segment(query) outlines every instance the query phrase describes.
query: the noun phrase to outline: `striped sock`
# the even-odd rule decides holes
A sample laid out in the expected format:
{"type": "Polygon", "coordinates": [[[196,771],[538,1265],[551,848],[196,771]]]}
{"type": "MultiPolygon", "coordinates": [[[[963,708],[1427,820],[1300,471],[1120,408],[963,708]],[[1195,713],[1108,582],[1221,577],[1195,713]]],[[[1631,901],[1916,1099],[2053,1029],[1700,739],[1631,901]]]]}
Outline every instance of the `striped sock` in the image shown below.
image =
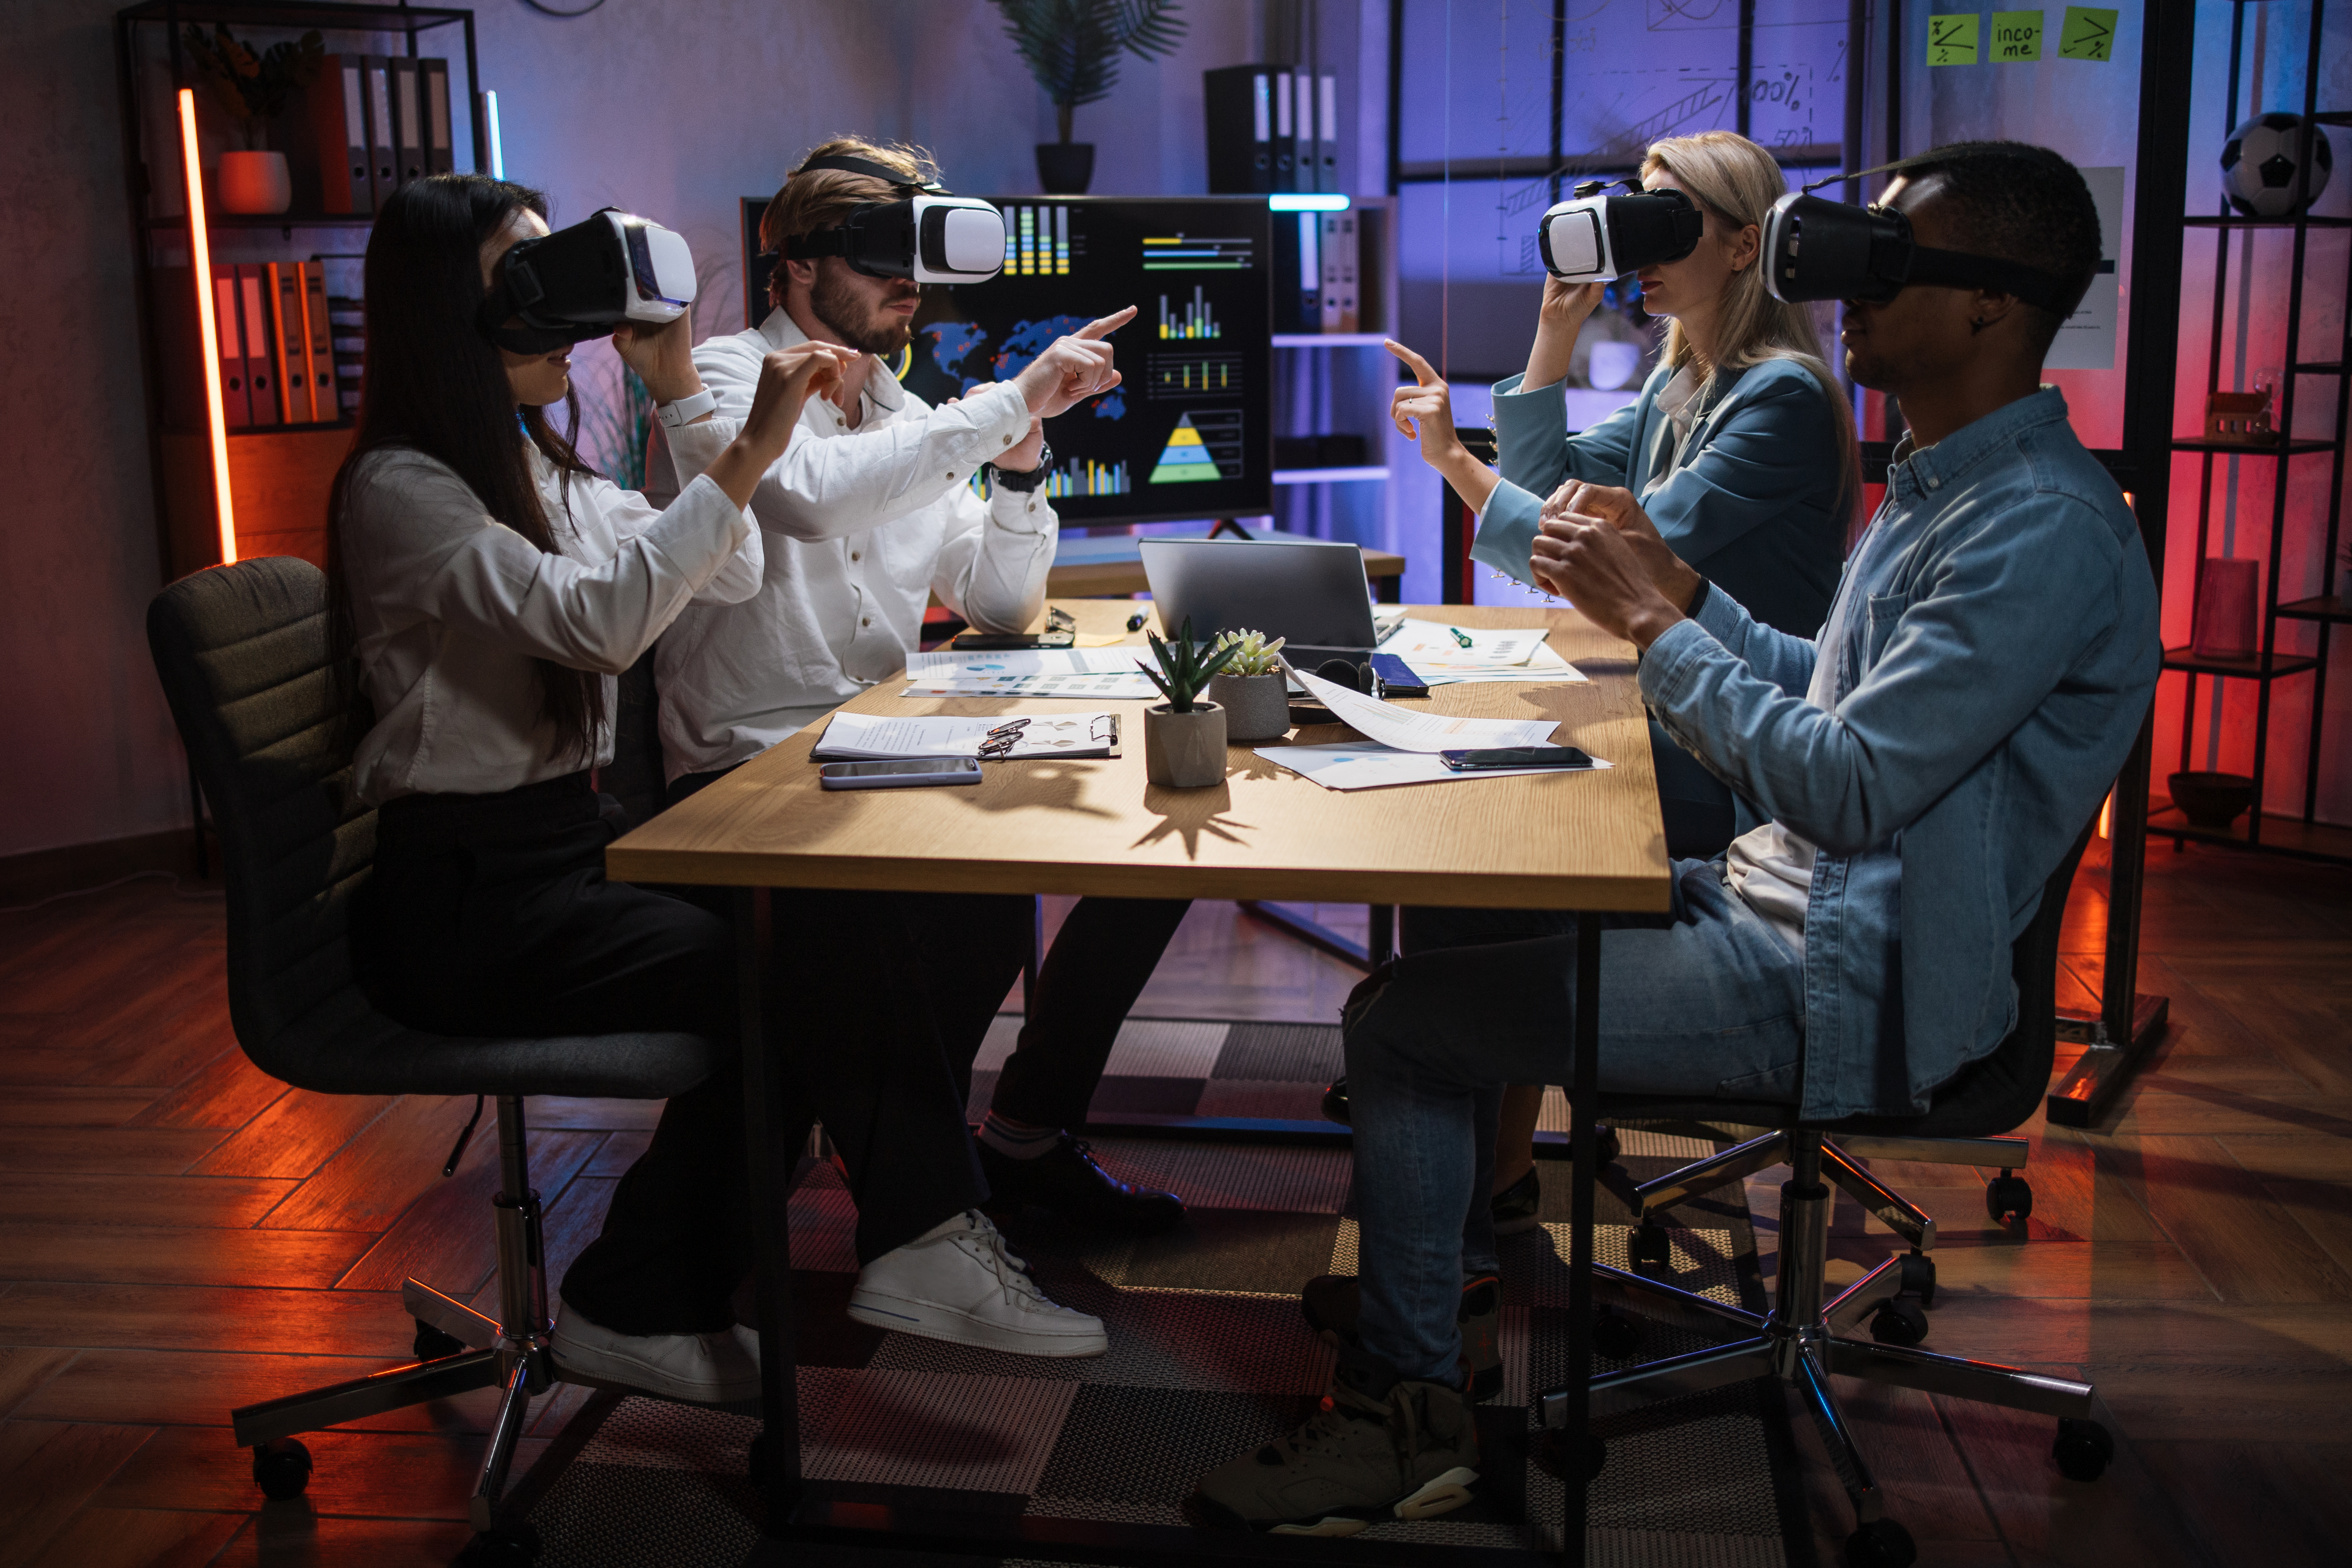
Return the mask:
{"type": "Polygon", "coordinates": [[[1053,1127],[1039,1127],[1005,1117],[992,1109],[986,1115],[979,1133],[980,1142],[997,1152],[1010,1158],[1024,1160],[1038,1158],[1052,1152],[1061,1140],[1062,1129],[1053,1127]]]}

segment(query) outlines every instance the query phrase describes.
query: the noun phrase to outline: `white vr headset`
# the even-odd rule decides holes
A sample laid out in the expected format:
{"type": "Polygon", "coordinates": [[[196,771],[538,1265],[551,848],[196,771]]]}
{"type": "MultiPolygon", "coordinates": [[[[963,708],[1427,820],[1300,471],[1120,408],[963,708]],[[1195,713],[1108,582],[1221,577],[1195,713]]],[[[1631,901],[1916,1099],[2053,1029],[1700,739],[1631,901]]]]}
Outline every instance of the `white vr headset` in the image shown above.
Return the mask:
{"type": "Polygon", "coordinates": [[[919,283],[974,283],[994,277],[1003,269],[1007,234],[1001,212],[986,201],[954,196],[936,183],[917,185],[899,172],[869,160],[844,155],[810,160],[797,174],[831,170],[868,175],[915,193],[903,200],[861,205],[836,226],[787,239],[783,255],[792,260],[839,256],[859,273],[871,277],[907,278],[919,283]]]}
{"type": "Polygon", "coordinates": [[[548,353],[571,344],[608,334],[622,322],[664,325],[688,311],[698,293],[692,254],[683,237],[662,226],[612,207],[551,234],[518,242],[502,257],[499,279],[477,313],[478,327],[494,342],[517,353],[548,353]]]}
{"type": "Polygon", "coordinates": [[[1591,180],[1576,185],[1574,198],[1550,207],[1540,221],[1538,238],[1542,259],[1550,275],[1575,283],[1607,282],[1653,265],[1679,259],[1693,253],[1703,232],[1703,216],[1685,194],[1672,188],[1612,195],[1601,195],[1604,183],[1591,180]]]}

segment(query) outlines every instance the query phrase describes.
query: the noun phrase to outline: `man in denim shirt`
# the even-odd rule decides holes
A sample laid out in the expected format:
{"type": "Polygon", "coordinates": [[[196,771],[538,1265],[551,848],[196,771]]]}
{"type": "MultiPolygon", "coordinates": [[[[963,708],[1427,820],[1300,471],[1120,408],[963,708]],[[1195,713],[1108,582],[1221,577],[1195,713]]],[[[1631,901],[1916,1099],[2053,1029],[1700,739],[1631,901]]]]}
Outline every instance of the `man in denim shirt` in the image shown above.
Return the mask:
{"type": "MultiPolygon", "coordinates": [[[[2160,661],[2156,589],[2130,510],[2067,426],[2064,400],[2038,373],[2063,316],[1990,289],[1912,285],[1884,304],[1849,301],[1843,340],[1854,380],[1897,395],[1908,421],[1880,512],[1850,563],[1819,644],[1763,626],[1672,554],[1629,493],[1572,486],[1555,499],[1532,559],[1536,574],[1596,622],[1638,646],[1643,697],[1677,741],[1772,818],[1715,861],[1678,860],[1669,916],[1612,920],[1602,942],[1600,1079],[1606,1088],[1797,1101],[1813,1119],[1924,1110],[1932,1090],[2000,1043],[2016,1016],[2008,951],[2035,912],[2041,889],[2111,784],[2147,715],[2160,661]]],[[[1466,1501],[1478,1458],[1466,1403],[1457,1310],[1496,1265],[1483,1196],[1499,1084],[1557,1077],[1574,996],[1573,935],[1564,916],[1409,910],[1405,960],[1360,986],[1346,1015],[1363,1262],[1356,1318],[1329,1399],[1305,1429],[1203,1478],[1203,1509],[1229,1523],[1346,1534],[1376,1516],[1421,1517],[1466,1501]]],[[[2078,173],[2053,153],[2012,142],[1945,148],[1914,163],[1885,197],[1911,218],[1918,245],[2002,258],[2086,287],[2099,254],[2097,216],[2078,173]]]]}

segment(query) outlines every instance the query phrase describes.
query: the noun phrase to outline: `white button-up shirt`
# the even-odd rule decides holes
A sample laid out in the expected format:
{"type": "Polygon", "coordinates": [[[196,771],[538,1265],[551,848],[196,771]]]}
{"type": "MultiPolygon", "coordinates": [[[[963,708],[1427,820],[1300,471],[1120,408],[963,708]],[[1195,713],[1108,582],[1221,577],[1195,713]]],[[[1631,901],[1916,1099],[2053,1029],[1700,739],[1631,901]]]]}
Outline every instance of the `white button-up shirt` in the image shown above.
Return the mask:
{"type": "MultiPolygon", "coordinates": [[[[1030,415],[1018,389],[1005,382],[977,389],[955,404],[936,409],[903,388],[878,361],[871,361],[856,429],[830,400],[810,397],[788,452],[761,477],[750,509],[766,534],[764,591],[731,607],[688,610],[661,640],[656,657],[667,776],[726,769],[762,752],[870,686],[898,674],[919,644],[923,613],[931,594],[982,630],[1018,632],[1040,613],[1057,539],[1057,516],[1043,494],[996,488],[986,503],[968,485],[975,470],[1026,437],[1030,415]]],[[[698,346],[693,360],[719,405],[716,417],[654,435],[680,474],[700,474],[741,428],[766,353],[808,341],[781,308],[758,327],[698,346]]],[[[647,461],[654,485],[671,466],[657,449],[647,461]]]]}
{"type": "Polygon", "coordinates": [[[573,475],[560,488],[552,467],[533,447],[530,459],[560,552],[548,553],[489,516],[466,482],[440,461],[411,449],[382,449],[360,459],[350,486],[341,537],[363,686],[378,718],[355,752],[355,780],[362,798],[375,804],[416,792],[492,794],[611,762],[615,674],[632,665],[689,603],[732,604],[759,591],[762,562],[761,534],[710,479],[698,477],[665,510],[599,477],[573,475]],[[555,756],[533,658],[605,673],[604,725],[592,757],[555,756]]]}

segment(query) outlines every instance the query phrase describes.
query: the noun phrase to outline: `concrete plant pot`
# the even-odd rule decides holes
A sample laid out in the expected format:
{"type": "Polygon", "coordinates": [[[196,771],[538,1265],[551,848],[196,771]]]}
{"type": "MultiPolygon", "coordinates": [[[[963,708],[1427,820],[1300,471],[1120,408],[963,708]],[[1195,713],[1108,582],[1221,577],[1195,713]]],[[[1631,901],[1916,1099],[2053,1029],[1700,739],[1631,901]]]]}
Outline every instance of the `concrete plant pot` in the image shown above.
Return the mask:
{"type": "Polygon", "coordinates": [[[1278,672],[1258,675],[1215,675],[1209,683],[1208,695],[1226,711],[1226,741],[1234,743],[1279,739],[1288,731],[1289,719],[1286,676],[1278,672]]]}
{"type": "Polygon", "coordinates": [[[1149,706],[1144,714],[1145,761],[1148,783],[1166,787],[1196,789],[1223,782],[1226,760],[1226,712],[1216,703],[1196,700],[1191,712],[1177,713],[1166,703],[1149,706]]]}

